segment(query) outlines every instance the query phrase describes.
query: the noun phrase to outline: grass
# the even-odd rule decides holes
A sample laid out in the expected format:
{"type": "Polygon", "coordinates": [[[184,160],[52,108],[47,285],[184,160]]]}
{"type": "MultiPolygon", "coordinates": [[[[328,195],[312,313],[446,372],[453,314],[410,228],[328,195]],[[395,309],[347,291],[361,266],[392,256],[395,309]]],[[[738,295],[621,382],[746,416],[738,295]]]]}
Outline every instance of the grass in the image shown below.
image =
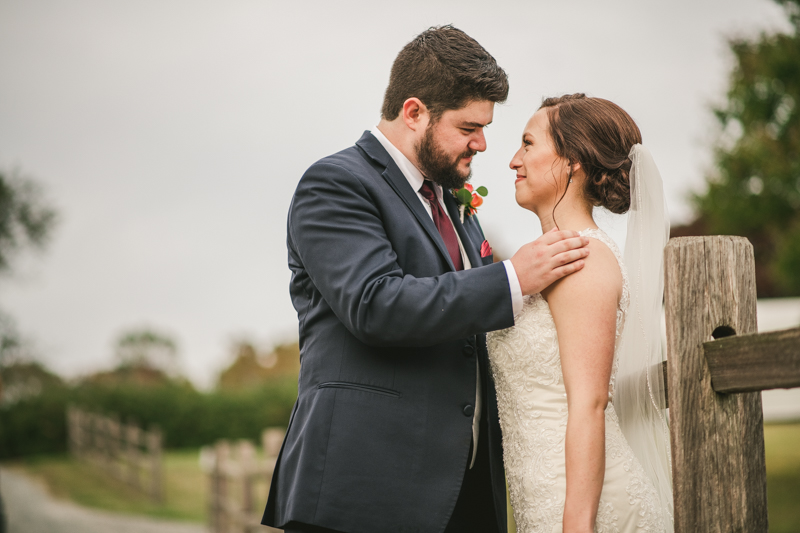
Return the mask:
{"type": "Polygon", "coordinates": [[[795,533],[800,531],[800,422],[790,424],[772,424],[764,426],[766,459],[769,524],[769,533],[795,533]]]}
{"type": "Polygon", "coordinates": [[[28,474],[43,481],[54,496],[70,500],[81,505],[115,512],[194,522],[204,522],[207,518],[208,481],[206,475],[199,469],[198,450],[167,451],[164,455],[165,498],[162,504],[153,503],[146,495],[111,477],[93,465],[76,460],[67,455],[34,457],[2,465],[11,468],[21,469],[28,474]]]}

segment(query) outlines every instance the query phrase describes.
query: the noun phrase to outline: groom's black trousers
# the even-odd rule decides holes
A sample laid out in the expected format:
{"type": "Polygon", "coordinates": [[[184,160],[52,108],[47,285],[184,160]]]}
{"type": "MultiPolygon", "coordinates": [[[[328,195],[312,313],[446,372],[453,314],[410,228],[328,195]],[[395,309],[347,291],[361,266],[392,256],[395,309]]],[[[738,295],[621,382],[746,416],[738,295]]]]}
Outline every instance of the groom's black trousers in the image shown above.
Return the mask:
{"type": "MultiPolygon", "coordinates": [[[[479,444],[475,463],[472,469],[467,468],[464,476],[460,493],[456,505],[444,533],[507,533],[498,531],[498,521],[495,511],[489,465],[487,413],[484,406],[479,429],[479,444]]],[[[284,533],[348,533],[340,531],[294,522],[285,525],[284,533]]],[[[470,448],[470,459],[472,453],[470,448]]]]}
{"type": "MultiPolygon", "coordinates": [[[[487,414],[484,406],[479,427],[479,443],[475,463],[472,469],[466,469],[459,497],[445,533],[507,533],[498,531],[498,520],[495,512],[489,463],[487,414]]],[[[470,459],[472,451],[470,448],[470,459]]]]}

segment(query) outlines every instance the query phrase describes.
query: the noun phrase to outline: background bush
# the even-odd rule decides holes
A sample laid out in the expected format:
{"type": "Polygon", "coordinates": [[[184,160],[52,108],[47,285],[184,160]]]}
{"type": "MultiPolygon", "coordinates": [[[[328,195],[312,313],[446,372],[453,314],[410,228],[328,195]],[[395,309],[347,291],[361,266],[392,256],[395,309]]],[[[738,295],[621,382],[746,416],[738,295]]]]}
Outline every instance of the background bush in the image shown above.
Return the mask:
{"type": "Polygon", "coordinates": [[[263,429],[272,426],[286,427],[297,393],[297,376],[286,376],[249,388],[200,392],[185,383],[167,383],[145,387],[133,385],[87,384],[76,386],[48,387],[39,394],[0,407],[0,459],[47,453],[66,452],[66,407],[71,404],[92,412],[119,416],[122,421],[132,421],[147,429],[155,425],[163,430],[165,446],[170,448],[195,447],[212,443],[219,439],[245,439],[258,440],[263,429]]]}

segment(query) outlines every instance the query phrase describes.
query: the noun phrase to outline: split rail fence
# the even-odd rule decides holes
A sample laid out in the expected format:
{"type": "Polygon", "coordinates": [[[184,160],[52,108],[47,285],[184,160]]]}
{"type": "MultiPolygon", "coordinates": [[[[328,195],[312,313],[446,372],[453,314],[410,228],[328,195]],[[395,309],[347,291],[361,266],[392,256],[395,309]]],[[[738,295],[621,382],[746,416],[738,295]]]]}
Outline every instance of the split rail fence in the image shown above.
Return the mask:
{"type": "MultiPolygon", "coordinates": [[[[664,369],[670,420],[676,533],[768,533],[763,424],[760,390],[800,387],[800,328],[757,334],[755,270],[752,245],[743,237],[710,236],[671,238],[665,249],[665,305],[667,332],[667,359],[664,369]]],[[[243,441],[234,446],[224,441],[203,451],[201,459],[211,481],[210,528],[215,533],[238,533],[267,530],[259,525],[261,505],[266,499],[266,489],[257,494],[256,486],[268,487],[284,431],[272,429],[263,434],[264,457],[258,458],[253,443],[243,441]]]]}
{"type": "Polygon", "coordinates": [[[245,440],[239,441],[234,445],[227,441],[220,441],[213,447],[204,447],[201,451],[200,459],[201,467],[209,476],[209,530],[214,533],[248,533],[252,532],[265,533],[272,531],[279,533],[280,530],[266,527],[260,524],[277,456],[284,438],[284,430],[279,428],[267,428],[262,434],[262,450],[260,454],[252,442],[245,440]]]}
{"type": "Polygon", "coordinates": [[[74,456],[93,463],[114,477],[147,494],[156,504],[163,501],[162,433],[156,428],[146,432],[134,424],[121,424],[118,418],[86,412],[74,407],[69,407],[67,412],[68,448],[74,456]]]}
{"type": "Polygon", "coordinates": [[[669,403],[676,533],[702,532],[727,533],[764,533],[768,531],[763,422],[760,390],[800,387],[800,328],[757,334],[755,269],[752,245],[743,237],[708,236],[672,238],[665,247],[665,305],[667,336],[666,389],[669,403]]]}

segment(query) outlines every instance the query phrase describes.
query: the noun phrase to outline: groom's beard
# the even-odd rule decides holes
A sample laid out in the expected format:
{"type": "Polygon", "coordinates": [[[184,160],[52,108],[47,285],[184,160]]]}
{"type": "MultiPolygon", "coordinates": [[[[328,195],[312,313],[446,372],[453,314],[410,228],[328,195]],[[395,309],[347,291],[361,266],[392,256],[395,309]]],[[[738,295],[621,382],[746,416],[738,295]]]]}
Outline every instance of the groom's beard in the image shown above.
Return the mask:
{"type": "Polygon", "coordinates": [[[420,170],[425,177],[447,189],[461,189],[471,176],[471,167],[465,176],[458,168],[459,160],[473,156],[478,152],[470,150],[458,155],[454,158],[450,158],[439,145],[434,138],[433,126],[428,126],[424,135],[416,148],[416,155],[420,170]]]}

